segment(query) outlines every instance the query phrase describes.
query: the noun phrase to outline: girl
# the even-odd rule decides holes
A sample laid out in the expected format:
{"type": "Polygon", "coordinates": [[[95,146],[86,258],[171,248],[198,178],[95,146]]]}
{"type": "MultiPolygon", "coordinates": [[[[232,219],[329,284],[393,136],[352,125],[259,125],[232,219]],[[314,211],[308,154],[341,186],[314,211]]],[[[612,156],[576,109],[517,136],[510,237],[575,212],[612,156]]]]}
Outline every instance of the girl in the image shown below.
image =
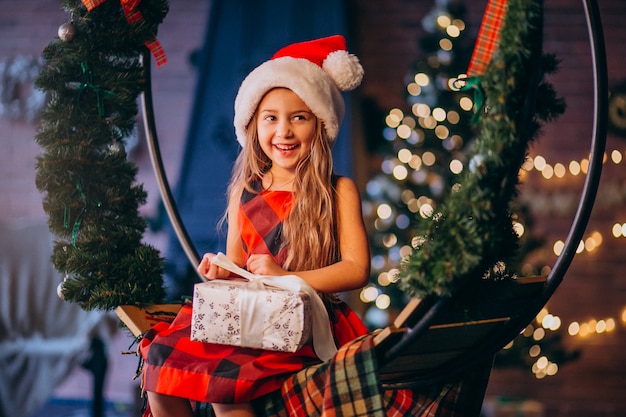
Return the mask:
{"type": "MultiPolygon", "coordinates": [[[[333,174],[331,148],[337,136],[344,109],[341,91],[351,90],[360,84],[364,72],[356,57],[347,53],[343,36],[330,37],[289,45],[251,72],[242,83],[235,101],[235,132],[242,149],[237,159],[229,188],[227,248],[226,255],[237,264],[259,275],[298,275],[322,295],[327,307],[336,344],[341,345],[368,331],[352,311],[332,294],[359,288],[366,284],[369,276],[369,253],[358,191],[352,180],[333,174]]],[[[320,362],[310,343],[295,353],[277,352],[190,341],[191,307],[185,305],[171,324],[160,323],[144,337],[139,348],[145,361],[143,385],[148,394],[149,409],[145,415],[191,417],[193,401],[210,402],[217,416],[255,416],[251,401],[280,388],[286,378],[304,368],[320,362]]],[[[209,279],[228,278],[230,273],[210,263],[214,254],[205,254],[197,271],[209,279]]]]}

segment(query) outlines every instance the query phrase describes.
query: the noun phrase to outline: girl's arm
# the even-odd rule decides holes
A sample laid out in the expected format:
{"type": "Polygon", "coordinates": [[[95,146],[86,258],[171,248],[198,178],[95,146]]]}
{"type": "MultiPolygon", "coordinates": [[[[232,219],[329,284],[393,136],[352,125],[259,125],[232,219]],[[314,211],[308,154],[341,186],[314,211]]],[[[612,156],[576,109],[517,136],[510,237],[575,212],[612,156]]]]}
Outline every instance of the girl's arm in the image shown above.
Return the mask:
{"type": "Polygon", "coordinates": [[[288,272],[272,262],[270,256],[260,255],[253,255],[249,258],[247,266],[252,273],[263,275],[283,275],[294,274],[305,280],[317,291],[328,293],[347,291],[363,287],[368,283],[370,268],[370,257],[368,239],[362,216],[361,201],[357,187],[351,179],[344,177],[340,177],[337,183],[337,219],[339,246],[341,261],[323,268],[309,271],[288,272]]]}

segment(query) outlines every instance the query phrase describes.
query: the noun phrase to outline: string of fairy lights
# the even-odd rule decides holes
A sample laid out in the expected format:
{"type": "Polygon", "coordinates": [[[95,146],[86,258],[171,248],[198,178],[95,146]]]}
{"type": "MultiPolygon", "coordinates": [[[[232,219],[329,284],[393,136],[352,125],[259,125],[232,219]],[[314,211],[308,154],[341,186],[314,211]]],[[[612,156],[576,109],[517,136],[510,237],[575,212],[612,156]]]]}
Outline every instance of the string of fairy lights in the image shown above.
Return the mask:
{"type": "MultiPolygon", "coordinates": [[[[375,282],[369,284],[360,293],[360,301],[373,306],[366,313],[375,317],[370,322],[383,321],[389,317],[384,312],[392,306],[392,297],[380,289],[396,284],[400,261],[412,251],[411,242],[403,242],[398,233],[409,230],[412,216],[430,217],[436,208],[436,196],[441,195],[447,185],[441,174],[441,164],[454,177],[470,167],[472,162],[465,159],[462,149],[466,144],[466,139],[460,133],[460,120],[473,112],[474,103],[471,97],[458,91],[453,83],[464,74],[446,77],[441,70],[432,76],[425,71],[418,70],[405,86],[410,110],[407,114],[398,108],[391,109],[386,116],[382,137],[393,144],[394,153],[384,157],[380,167],[381,173],[369,181],[366,188],[368,198],[363,203],[364,215],[371,220],[376,233],[380,233],[386,253],[373,255],[372,270],[377,274],[375,282]],[[458,92],[458,102],[448,108],[437,104],[436,89],[458,92]],[[440,139],[444,152],[440,155],[424,146],[427,136],[440,139]],[[431,194],[418,195],[408,184],[425,186],[431,194]],[[407,210],[401,210],[396,206],[401,200],[407,210]]],[[[564,328],[560,317],[549,312],[546,306],[537,316],[536,320],[525,328],[521,335],[532,339],[528,352],[534,375],[539,379],[557,374],[560,365],[541,349],[541,340],[564,328]]],[[[426,57],[426,64],[433,68],[440,68],[453,60],[455,42],[465,30],[463,19],[453,18],[444,9],[436,7],[421,22],[427,32],[440,34],[439,51],[426,57]]],[[[589,162],[588,158],[551,163],[542,155],[529,156],[520,171],[520,182],[537,172],[544,181],[569,180],[575,182],[586,174],[589,162]]],[[[626,305],[618,316],[599,319],[593,318],[586,321],[573,321],[567,324],[567,334],[572,337],[587,338],[596,335],[609,334],[617,330],[620,324],[626,327],[626,305]]],[[[532,190],[532,197],[526,202],[534,212],[571,210],[578,204],[579,194],[573,192],[568,195],[542,195],[543,190],[532,190]]],[[[598,251],[608,238],[626,238],[626,223],[615,222],[610,231],[592,230],[582,239],[577,248],[578,256],[598,251]]],[[[604,202],[599,194],[595,204],[614,204],[616,200],[626,203],[626,186],[613,185],[611,192],[613,200],[604,202]]],[[[625,150],[614,149],[605,154],[604,162],[619,165],[626,163],[625,150]]],[[[563,240],[557,240],[548,245],[555,256],[559,256],[564,246],[563,240]]],[[[520,237],[526,232],[522,222],[515,222],[514,227],[520,237]]],[[[545,265],[540,273],[548,275],[550,267],[545,265]]],[[[524,275],[524,270],[536,269],[530,265],[525,265],[520,272],[524,275]]],[[[512,342],[505,349],[511,348],[512,342]]]]}
{"type": "MultiPolygon", "coordinates": [[[[431,109],[425,103],[419,103],[412,106],[413,115],[417,116],[417,120],[411,115],[406,115],[399,109],[392,109],[386,117],[386,127],[383,134],[388,141],[400,138],[412,145],[419,144],[423,137],[419,129],[432,129],[437,137],[448,142],[442,145],[448,150],[459,149],[464,141],[459,135],[450,135],[448,128],[440,129],[439,122],[446,121],[454,125],[459,119],[459,113],[438,107],[431,109]]],[[[436,164],[438,160],[434,152],[426,151],[420,154],[414,153],[407,147],[401,147],[395,157],[385,159],[381,166],[381,171],[399,182],[408,180],[419,181],[428,181],[428,168],[436,164]]],[[[573,160],[566,162],[548,163],[544,156],[536,155],[527,159],[520,172],[520,177],[522,181],[534,171],[539,173],[543,179],[548,180],[581,177],[587,173],[589,159],[573,160]]],[[[626,306],[618,318],[591,319],[585,322],[572,321],[568,326],[567,331],[569,336],[588,337],[594,334],[604,334],[614,332],[619,321],[626,326],[626,306]]],[[[610,234],[595,230],[582,239],[577,248],[577,254],[597,251],[602,245],[607,234],[615,238],[626,237],[626,222],[613,224],[610,234]]],[[[523,335],[532,338],[538,342],[542,340],[547,332],[560,330],[561,324],[560,318],[544,309],[537,317],[537,324],[531,324],[524,330],[523,335]]],[[[406,215],[400,214],[394,217],[393,207],[387,203],[381,203],[369,209],[375,211],[377,218],[374,222],[375,229],[384,229],[392,219],[398,228],[405,229],[411,223],[406,215]]],[[[533,374],[538,378],[555,375],[558,370],[558,364],[549,360],[548,356],[542,355],[539,344],[533,344],[529,350],[528,355],[536,360],[532,367],[533,374]]],[[[409,190],[403,190],[401,198],[411,212],[426,218],[431,215],[434,209],[434,201],[427,196],[416,196],[409,190]]],[[[390,295],[380,292],[374,284],[362,289],[360,297],[363,302],[372,303],[380,310],[386,310],[391,304],[390,295]]],[[[398,247],[399,241],[395,234],[389,233],[384,240],[385,246],[391,249],[397,248],[396,260],[406,256],[411,249],[409,244],[398,247]]],[[[377,279],[377,285],[384,287],[396,282],[397,269],[393,268],[380,272],[377,279]]],[[[626,152],[613,148],[604,158],[605,163],[619,165],[626,162],[626,152]]],[[[428,85],[429,81],[427,74],[419,73],[415,76],[415,83],[410,83],[407,88],[410,93],[419,94],[420,88],[428,85]]],[[[460,158],[452,158],[448,165],[450,172],[459,175],[465,168],[465,164],[460,158]]],[[[565,244],[563,240],[557,240],[550,245],[555,256],[559,256],[565,244]]],[[[473,104],[469,97],[462,97],[458,106],[467,111],[471,111],[473,104]]],[[[373,267],[386,265],[388,260],[373,258],[373,267]]],[[[521,237],[524,232],[523,224],[515,222],[515,229],[521,237]]],[[[368,187],[376,188],[380,185],[369,183],[368,187]]],[[[542,272],[549,273],[549,267],[545,266],[542,272]]]]}
{"type": "MultiPolygon", "coordinates": [[[[400,148],[395,158],[386,158],[381,167],[384,173],[390,175],[397,181],[404,181],[411,177],[420,178],[426,176],[423,170],[437,163],[436,154],[428,151],[415,155],[407,148],[400,148]]],[[[539,173],[544,180],[583,177],[587,172],[589,160],[584,158],[567,162],[549,163],[543,155],[528,157],[520,172],[521,182],[534,171],[539,173]]],[[[610,317],[599,319],[592,318],[585,322],[573,321],[566,327],[568,336],[585,338],[615,331],[619,323],[626,327],[626,306],[618,317],[610,317]]],[[[392,109],[386,117],[385,137],[391,140],[399,137],[413,144],[419,143],[420,135],[413,118],[405,116],[400,109],[392,109]]],[[[526,327],[522,334],[539,342],[545,337],[547,332],[555,332],[562,327],[561,319],[544,308],[537,317],[535,322],[526,327]]],[[[622,223],[613,223],[610,233],[594,230],[581,240],[577,248],[577,254],[597,251],[602,245],[607,234],[615,238],[626,238],[626,222],[622,223]]],[[[458,113],[436,108],[429,112],[428,105],[423,104],[413,106],[414,115],[419,115],[419,127],[424,128],[437,129],[436,121],[448,120],[452,123],[458,120],[458,113]]],[[[531,370],[538,379],[555,375],[558,371],[558,365],[543,354],[538,343],[529,347],[528,356],[536,359],[531,370]]],[[[432,199],[426,196],[415,196],[409,192],[401,197],[411,212],[427,217],[434,209],[432,199]]],[[[361,300],[366,303],[374,303],[377,308],[383,310],[389,307],[391,301],[389,295],[379,292],[375,286],[367,286],[361,293],[361,300]]],[[[380,203],[375,210],[377,217],[375,225],[388,223],[393,214],[393,208],[387,203],[380,203]]],[[[604,162],[619,165],[626,163],[626,151],[614,149],[605,154],[604,162]]],[[[393,268],[378,275],[378,285],[387,286],[396,282],[397,269],[393,268]]],[[[459,159],[453,158],[448,165],[452,174],[460,174],[466,165],[459,159]]],[[[554,255],[559,256],[565,244],[563,240],[557,240],[551,244],[554,255]]],[[[397,237],[390,233],[386,240],[386,246],[391,247],[398,245],[397,237]]],[[[515,229],[520,237],[524,234],[524,226],[520,223],[515,223],[515,229]]],[[[409,245],[400,246],[399,255],[404,255],[411,250],[409,245]]],[[[470,110],[473,106],[467,103],[465,96],[460,104],[463,109],[470,110]]],[[[396,224],[409,226],[408,220],[401,217],[396,219],[396,224]]],[[[454,143],[461,144],[463,139],[456,136],[454,143]]],[[[424,84],[424,75],[415,78],[424,84]]],[[[541,272],[549,273],[549,266],[545,266],[541,272]]],[[[448,138],[448,131],[440,137],[448,138]]],[[[512,341],[505,349],[512,347],[512,341]]]]}

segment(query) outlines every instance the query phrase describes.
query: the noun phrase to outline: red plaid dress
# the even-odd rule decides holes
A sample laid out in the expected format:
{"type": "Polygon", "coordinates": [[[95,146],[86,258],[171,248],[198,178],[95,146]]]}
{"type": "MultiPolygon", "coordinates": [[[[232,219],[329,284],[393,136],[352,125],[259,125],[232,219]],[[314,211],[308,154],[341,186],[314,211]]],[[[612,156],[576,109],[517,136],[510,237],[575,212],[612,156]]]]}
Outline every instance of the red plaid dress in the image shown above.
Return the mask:
{"type": "MultiPolygon", "coordinates": [[[[285,379],[303,369],[321,362],[314,353],[311,345],[306,345],[296,353],[280,352],[204,343],[190,340],[191,319],[191,306],[187,305],[182,308],[172,323],[159,323],[145,335],[140,344],[140,351],[145,363],[143,375],[143,386],[145,390],[207,403],[231,403],[246,402],[280,389],[285,379]]],[[[282,222],[291,207],[292,193],[283,191],[264,191],[258,194],[244,191],[241,200],[241,207],[238,218],[244,253],[248,256],[254,253],[270,254],[280,265],[286,254],[282,244],[282,222]]],[[[369,331],[353,311],[344,303],[334,304],[329,314],[336,343],[340,346],[369,331]]]]}

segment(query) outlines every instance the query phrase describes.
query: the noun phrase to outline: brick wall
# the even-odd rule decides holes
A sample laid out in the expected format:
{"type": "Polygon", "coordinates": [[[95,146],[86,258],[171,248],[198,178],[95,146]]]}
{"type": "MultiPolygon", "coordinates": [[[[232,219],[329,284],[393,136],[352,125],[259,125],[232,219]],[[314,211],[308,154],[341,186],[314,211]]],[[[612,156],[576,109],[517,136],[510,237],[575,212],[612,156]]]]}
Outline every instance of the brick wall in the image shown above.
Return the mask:
{"type": "MultiPolygon", "coordinates": [[[[582,349],[583,357],[575,363],[564,365],[556,376],[537,381],[527,370],[494,371],[488,391],[489,395],[518,395],[536,399],[547,405],[551,415],[586,416],[616,416],[626,414],[626,403],[622,394],[623,382],[626,378],[626,328],[619,319],[626,300],[626,281],[622,280],[623,254],[626,249],[626,238],[616,239],[610,236],[611,224],[626,222],[626,210],[622,200],[611,197],[625,192],[626,171],[620,166],[607,162],[599,191],[598,201],[587,231],[600,230],[605,238],[598,251],[577,255],[564,282],[548,305],[550,311],[560,316],[564,323],[614,317],[619,321],[613,333],[580,338],[567,338],[568,345],[582,349]]],[[[410,65],[421,56],[417,42],[422,30],[419,22],[434,2],[429,0],[349,0],[349,15],[353,17],[354,46],[366,70],[366,76],[359,94],[373,98],[381,108],[404,107],[403,80],[410,65]]],[[[557,122],[546,127],[543,135],[533,148],[532,154],[542,154],[552,164],[586,157],[591,126],[591,68],[582,5],[568,0],[546,0],[545,50],[558,54],[562,61],[561,70],[552,80],[558,91],[568,101],[568,110],[557,122]]],[[[189,55],[201,45],[209,1],[176,0],[171,2],[171,12],[161,27],[159,35],[170,60],[168,65],[154,72],[155,108],[160,141],[168,175],[175,184],[193,98],[195,73],[189,62],[189,55]]],[[[3,147],[0,157],[0,221],[43,218],[40,196],[34,185],[34,157],[39,151],[33,140],[35,129],[31,124],[0,119],[0,135],[3,147]]],[[[20,55],[37,54],[50,41],[66,17],[53,0],[3,0],[0,19],[0,59],[20,55]]],[[[603,0],[600,5],[605,31],[609,69],[609,83],[613,85],[626,78],[626,57],[621,53],[626,35],[622,22],[626,14],[626,3],[622,0],[603,0]]],[[[549,198],[560,202],[566,190],[576,196],[582,188],[581,177],[567,176],[563,179],[546,181],[535,171],[528,176],[527,197],[536,201],[549,198]]],[[[565,238],[573,214],[573,210],[556,211],[547,204],[536,203],[536,232],[545,234],[548,241],[565,238]]],[[[153,177],[144,148],[140,145],[134,155],[140,169],[139,180],[145,184],[150,194],[146,212],[153,210],[157,196],[153,177]]],[[[467,0],[469,31],[477,32],[486,1],[467,0]]],[[[624,155],[625,139],[610,134],[607,150],[617,149],[624,155]]],[[[553,254],[538,254],[551,263],[553,254]]]]}
{"type": "MultiPolygon", "coordinates": [[[[582,322],[611,318],[617,319],[617,329],[609,334],[591,335],[585,338],[565,336],[564,342],[569,347],[582,350],[582,358],[562,367],[556,376],[538,380],[528,370],[498,370],[493,372],[488,391],[489,397],[514,396],[533,398],[545,404],[547,415],[588,416],[616,416],[626,414],[626,402],[622,398],[623,382],[626,378],[626,325],[620,318],[626,303],[626,281],[622,280],[626,239],[612,238],[611,225],[626,222],[626,211],[623,194],[626,189],[626,169],[607,161],[598,192],[598,198],[584,238],[594,231],[602,232],[603,240],[597,251],[580,253],[576,256],[560,288],[548,304],[549,311],[560,316],[565,326],[572,321],[582,322]]],[[[531,155],[543,155],[549,163],[579,161],[588,156],[592,121],[592,84],[591,61],[582,3],[565,0],[545,1],[545,51],[557,54],[561,61],[560,71],[550,79],[560,95],[567,100],[567,112],[555,122],[546,126],[541,137],[531,150],[531,155]]],[[[420,19],[433,6],[431,1],[388,0],[384,2],[353,0],[359,52],[367,72],[361,91],[364,96],[374,97],[381,108],[406,107],[403,95],[403,78],[412,62],[420,58],[420,52],[415,40],[421,34],[420,19]]],[[[523,196],[535,206],[535,233],[545,236],[547,243],[565,239],[575,213],[568,200],[576,202],[581,191],[583,178],[569,175],[561,179],[545,180],[536,170],[527,175],[523,196]]],[[[621,23],[626,15],[626,3],[621,0],[606,0],[599,3],[606,39],[609,84],[613,86],[626,79],[626,58],[623,53],[623,44],[626,40],[626,29],[621,23]]],[[[467,23],[475,37],[487,1],[465,1],[468,8],[467,23]]],[[[618,150],[623,158],[626,147],[625,138],[609,133],[607,151],[618,150]]],[[[549,265],[553,263],[555,256],[549,249],[536,255],[549,265]]]]}

